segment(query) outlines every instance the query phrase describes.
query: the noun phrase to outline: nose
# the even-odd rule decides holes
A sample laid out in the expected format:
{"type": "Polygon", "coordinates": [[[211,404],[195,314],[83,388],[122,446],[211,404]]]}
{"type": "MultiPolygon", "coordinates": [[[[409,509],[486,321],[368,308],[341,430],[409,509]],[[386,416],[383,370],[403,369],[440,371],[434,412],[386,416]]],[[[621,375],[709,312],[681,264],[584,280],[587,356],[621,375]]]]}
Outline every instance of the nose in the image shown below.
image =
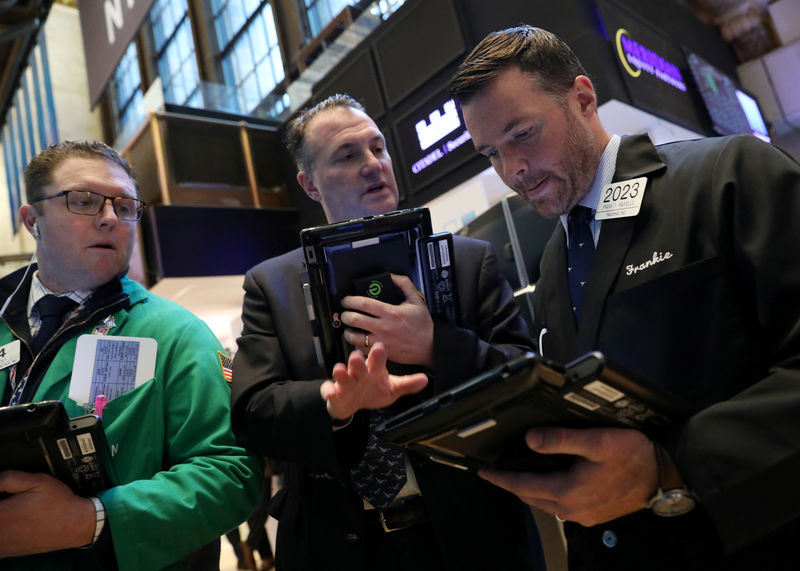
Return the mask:
{"type": "Polygon", "coordinates": [[[103,205],[99,213],[99,222],[102,224],[116,224],[119,219],[114,208],[114,204],[111,198],[105,198],[103,205]]]}
{"type": "Polygon", "coordinates": [[[367,154],[361,170],[362,172],[362,176],[367,177],[381,170],[382,166],[381,162],[377,156],[374,153],[370,152],[367,154]]]}
{"type": "Polygon", "coordinates": [[[507,153],[503,161],[504,173],[505,177],[510,180],[519,179],[523,178],[526,174],[528,170],[528,164],[524,157],[520,154],[514,153],[507,153]]]}

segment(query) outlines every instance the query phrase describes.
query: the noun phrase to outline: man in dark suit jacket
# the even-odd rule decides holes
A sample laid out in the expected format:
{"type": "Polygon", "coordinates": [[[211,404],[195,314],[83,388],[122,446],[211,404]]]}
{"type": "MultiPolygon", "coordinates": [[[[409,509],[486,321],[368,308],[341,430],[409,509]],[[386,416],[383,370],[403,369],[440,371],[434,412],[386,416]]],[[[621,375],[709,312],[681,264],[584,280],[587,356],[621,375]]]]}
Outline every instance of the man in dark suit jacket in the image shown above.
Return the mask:
{"type": "MultiPolygon", "coordinates": [[[[244,282],[243,329],[233,367],[233,422],[235,434],[246,447],[288,463],[284,487],[272,505],[279,522],[276,552],[278,568],[292,570],[429,569],[433,570],[544,569],[538,537],[529,509],[513,495],[488,484],[476,476],[409,453],[407,460],[407,482],[392,505],[379,511],[354,492],[350,473],[363,455],[368,436],[370,410],[391,406],[397,412],[528,349],[530,338],[508,284],[499,274],[489,244],[456,236],[454,250],[459,299],[460,327],[433,321],[421,296],[406,276],[392,277],[407,299],[397,306],[362,297],[344,297],[342,317],[347,341],[358,348],[346,363],[327,371],[318,363],[301,287],[304,254],[298,249],[260,264],[248,272],[244,282]],[[386,360],[392,365],[415,366],[428,374],[389,375],[386,360]],[[386,532],[382,518],[399,530],[386,532]]],[[[357,102],[340,94],[302,113],[290,126],[287,140],[299,167],[298,180],[310,197],[320,202],[330,222],[389,212],[397,207],[398,191],[383,135],[357,102]]]]}
{"type": "Polygon", "coordinates": [[[543,214],[562,217],[544,253],[534,306],[542,355],[564,362],[597,348],[622,369],[689,403],[696,412],[654,440],[632,429],[571,429],[552,427],[531,430],[526,437],[530,448],[543,453],[568,453],[577,457],[570,469],[550,475],[482,472],[482,476],[566,521],[570,569],[636,570],[651,569],[798,569],[800,561],[793,544],[799,536],[800,416],[797,412],[800,395],[800,259],[796,253],[800,237],[800,167],[789,155],[751,136],[739,136],[672,143],[654,147],[647,136],[611,137],[598,121],[594,89],[570,48],[549,32],[527,26],[490,34],[467,58],[450,84],[477,149],[488,156],[501,178],[543,214]],[[590,227],[596,247],[579,315],[568,284],[567,217],[577,204],[599,214],[590,227]],[[602,219],[608,205],[626,215],[602,219]],[[615,201],[616,189],[629,192],[628,202],[615,201]]]}

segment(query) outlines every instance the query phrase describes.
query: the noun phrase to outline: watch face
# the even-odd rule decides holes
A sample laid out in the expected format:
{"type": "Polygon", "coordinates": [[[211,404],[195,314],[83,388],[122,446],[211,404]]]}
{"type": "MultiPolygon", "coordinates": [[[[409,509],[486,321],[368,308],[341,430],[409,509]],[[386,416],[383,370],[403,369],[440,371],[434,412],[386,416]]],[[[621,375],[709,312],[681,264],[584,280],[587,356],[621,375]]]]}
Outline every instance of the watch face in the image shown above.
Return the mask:
{"type": "Polygon", "coordinates": [[[688,490],[682,489],[665,490],[657,497],[652,500],[650,506],[654,513],[660,516],[668,517],[682,515],[688,512],[695,506],[696,502],[688,490]]]}

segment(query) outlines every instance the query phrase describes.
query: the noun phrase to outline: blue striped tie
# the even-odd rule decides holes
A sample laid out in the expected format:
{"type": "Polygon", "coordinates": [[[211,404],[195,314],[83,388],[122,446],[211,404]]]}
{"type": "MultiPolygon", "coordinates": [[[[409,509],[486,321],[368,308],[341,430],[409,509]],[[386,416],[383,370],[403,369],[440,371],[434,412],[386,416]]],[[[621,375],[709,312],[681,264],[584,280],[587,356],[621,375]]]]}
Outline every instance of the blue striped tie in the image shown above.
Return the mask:
{"type": "Polygon", "coordinates": [[[576,322],[579,322],[585,291],[588,286],[588,282],[594,250],[594,243],[590,225],[592,217],[592,209],[582,206],[575,206],[568,215],[568,231],[569,235],[568,260],[568,278],[571,298],[576,322]]]}
{"type": "Polygon", "coordinates": [[[36,306],[41,320],[41,325],[36,336],[33,341],[33,355],[38,354],[50,338],[54,335],[61,325],[64,317],[69,311],[75,308],[78,304],[67,296],[45,295],[36,302],[36,306]]]}

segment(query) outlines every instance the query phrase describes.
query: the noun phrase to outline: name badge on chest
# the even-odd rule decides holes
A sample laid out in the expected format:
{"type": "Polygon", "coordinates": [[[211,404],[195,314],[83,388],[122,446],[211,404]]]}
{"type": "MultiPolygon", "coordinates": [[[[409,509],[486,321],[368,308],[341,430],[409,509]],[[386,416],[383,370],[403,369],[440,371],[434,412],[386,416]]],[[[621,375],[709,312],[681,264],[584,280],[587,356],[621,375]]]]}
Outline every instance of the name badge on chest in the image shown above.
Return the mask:
{"type": "Polygon", "coordinates": [[[6,368],[19,362],[20,358],[20,340],[16,339],[0,347],[0,370],[6,368]]]}
{"type": "Polygon", "coordinates": [[[595,220],[603,220],[635,216],[639,213],[648,177],[640,177],[623,181],[615,182],[602,188],[600,198],[596,209],[595,220]]]}

